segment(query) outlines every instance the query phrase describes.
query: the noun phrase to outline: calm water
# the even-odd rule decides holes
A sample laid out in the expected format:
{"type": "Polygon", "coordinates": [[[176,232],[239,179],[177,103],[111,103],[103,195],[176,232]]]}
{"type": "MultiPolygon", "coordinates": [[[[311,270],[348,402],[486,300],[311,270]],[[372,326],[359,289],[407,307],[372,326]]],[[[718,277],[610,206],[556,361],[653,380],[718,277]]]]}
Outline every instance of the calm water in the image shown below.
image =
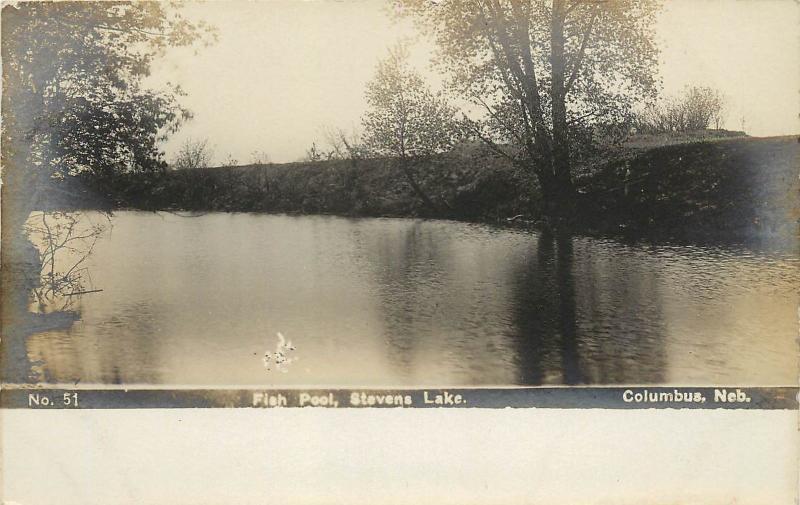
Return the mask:
{"type": "Polygon", "coordinates": [[[68,329],[35,334],[27,339],[27,352],[40,381],[66,383],[256,385],[477,385],[662,383],[687,384],[792,384],[796,382],[797,288],[800,284],[800,262],[796,257],[753,253],[742,250],[680,246],[635,246],[588,238],[557,240],[536,233],[505,230],[473,224],[402,219],[358,219],[217,213],[185,218],[169,213],[119,212],[87,261],[88,287],[104,291],[81,295],[74,306],[82,318],[68,329]],[[275,352],[279,332],[293,342],[295,360],[284,367],[267,369],[262,361],[265,351],[275,352]]]}

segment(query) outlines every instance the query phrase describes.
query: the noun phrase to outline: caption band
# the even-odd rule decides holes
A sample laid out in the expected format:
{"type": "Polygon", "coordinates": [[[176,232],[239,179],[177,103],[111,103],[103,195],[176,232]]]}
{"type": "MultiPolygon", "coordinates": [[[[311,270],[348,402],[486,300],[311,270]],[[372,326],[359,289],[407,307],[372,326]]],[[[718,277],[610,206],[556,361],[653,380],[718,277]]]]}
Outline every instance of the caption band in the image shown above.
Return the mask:
{"type": "Polygon", "coordinates": [[[90,389],[53,389],[16,386],[6,386],[0,392],[0,408],[13,409],[115,409],[174,408],[500,408],[617,409],[731,409],[798,410],[798,387],[702,387],[698,388],[676,387],[551,388],[441,389],[385,390],[363,389],[90,389]]]}

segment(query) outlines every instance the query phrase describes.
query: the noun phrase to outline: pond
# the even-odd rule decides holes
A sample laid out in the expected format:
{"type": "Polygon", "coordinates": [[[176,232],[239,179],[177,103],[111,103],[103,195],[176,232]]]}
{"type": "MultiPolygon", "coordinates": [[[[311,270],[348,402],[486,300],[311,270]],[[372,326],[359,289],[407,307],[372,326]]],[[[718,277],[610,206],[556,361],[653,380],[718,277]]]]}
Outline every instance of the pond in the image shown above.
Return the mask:
{"type": "Polygon", "coordinates": [[[101,290],[76,296],[73,307],[80,317],[70,327],[28,335],[25,346],[37,380],[52,383],[240,386],[244,385],[407,386],[591,384],[719,384],[780,385],[796,383],[797,288],[800,284],[800,261],[795,254],[759,253],[742,248],[636,245],[585,237],[555,239],[547,234],[448,221],[220,213],[188,215],[123,211],[114,213],[111,224],[84,263],[88,278],[84,291],[101,290]]]}

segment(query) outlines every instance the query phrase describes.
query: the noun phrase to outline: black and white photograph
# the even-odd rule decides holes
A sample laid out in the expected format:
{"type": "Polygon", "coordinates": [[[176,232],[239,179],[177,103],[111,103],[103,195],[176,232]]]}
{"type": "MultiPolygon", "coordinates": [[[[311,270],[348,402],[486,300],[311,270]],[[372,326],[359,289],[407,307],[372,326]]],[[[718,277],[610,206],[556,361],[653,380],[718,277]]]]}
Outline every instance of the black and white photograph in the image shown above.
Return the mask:
{"type": "Polygon", "coordinates": [[[797,505],[800,285],[800,5],[796,0],[395,0],[84,1],[3,1],[0,16],[2,83],[0,148],[0,502],[4,505],[406,505],[797,505]]]}
{"type": "Polygon", "coordinates": [[[788,1],[549,0],[545,1],[317,1],[307,2],[19,2],[3,6],[2,370],[5,384],[309,386],[389,386],[797,385],[798,239],[798,4],[788,1]]]}

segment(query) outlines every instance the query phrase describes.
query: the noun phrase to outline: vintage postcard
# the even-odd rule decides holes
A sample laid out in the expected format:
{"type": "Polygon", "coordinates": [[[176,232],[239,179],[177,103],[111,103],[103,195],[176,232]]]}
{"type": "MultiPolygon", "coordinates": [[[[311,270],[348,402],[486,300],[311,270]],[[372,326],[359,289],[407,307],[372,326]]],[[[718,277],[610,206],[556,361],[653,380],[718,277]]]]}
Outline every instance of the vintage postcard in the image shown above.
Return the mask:
{"type": "Polygon", "coordinates": [[[0,348],[3,503],[488,503],[789,504],[797,501],[800,158],[800,4],[790,0],[278,0],[257,2],[19,1],[2,6],[2,303],[0,348]],[[423,441],[430,451],[383,451],[423,441]]]}

